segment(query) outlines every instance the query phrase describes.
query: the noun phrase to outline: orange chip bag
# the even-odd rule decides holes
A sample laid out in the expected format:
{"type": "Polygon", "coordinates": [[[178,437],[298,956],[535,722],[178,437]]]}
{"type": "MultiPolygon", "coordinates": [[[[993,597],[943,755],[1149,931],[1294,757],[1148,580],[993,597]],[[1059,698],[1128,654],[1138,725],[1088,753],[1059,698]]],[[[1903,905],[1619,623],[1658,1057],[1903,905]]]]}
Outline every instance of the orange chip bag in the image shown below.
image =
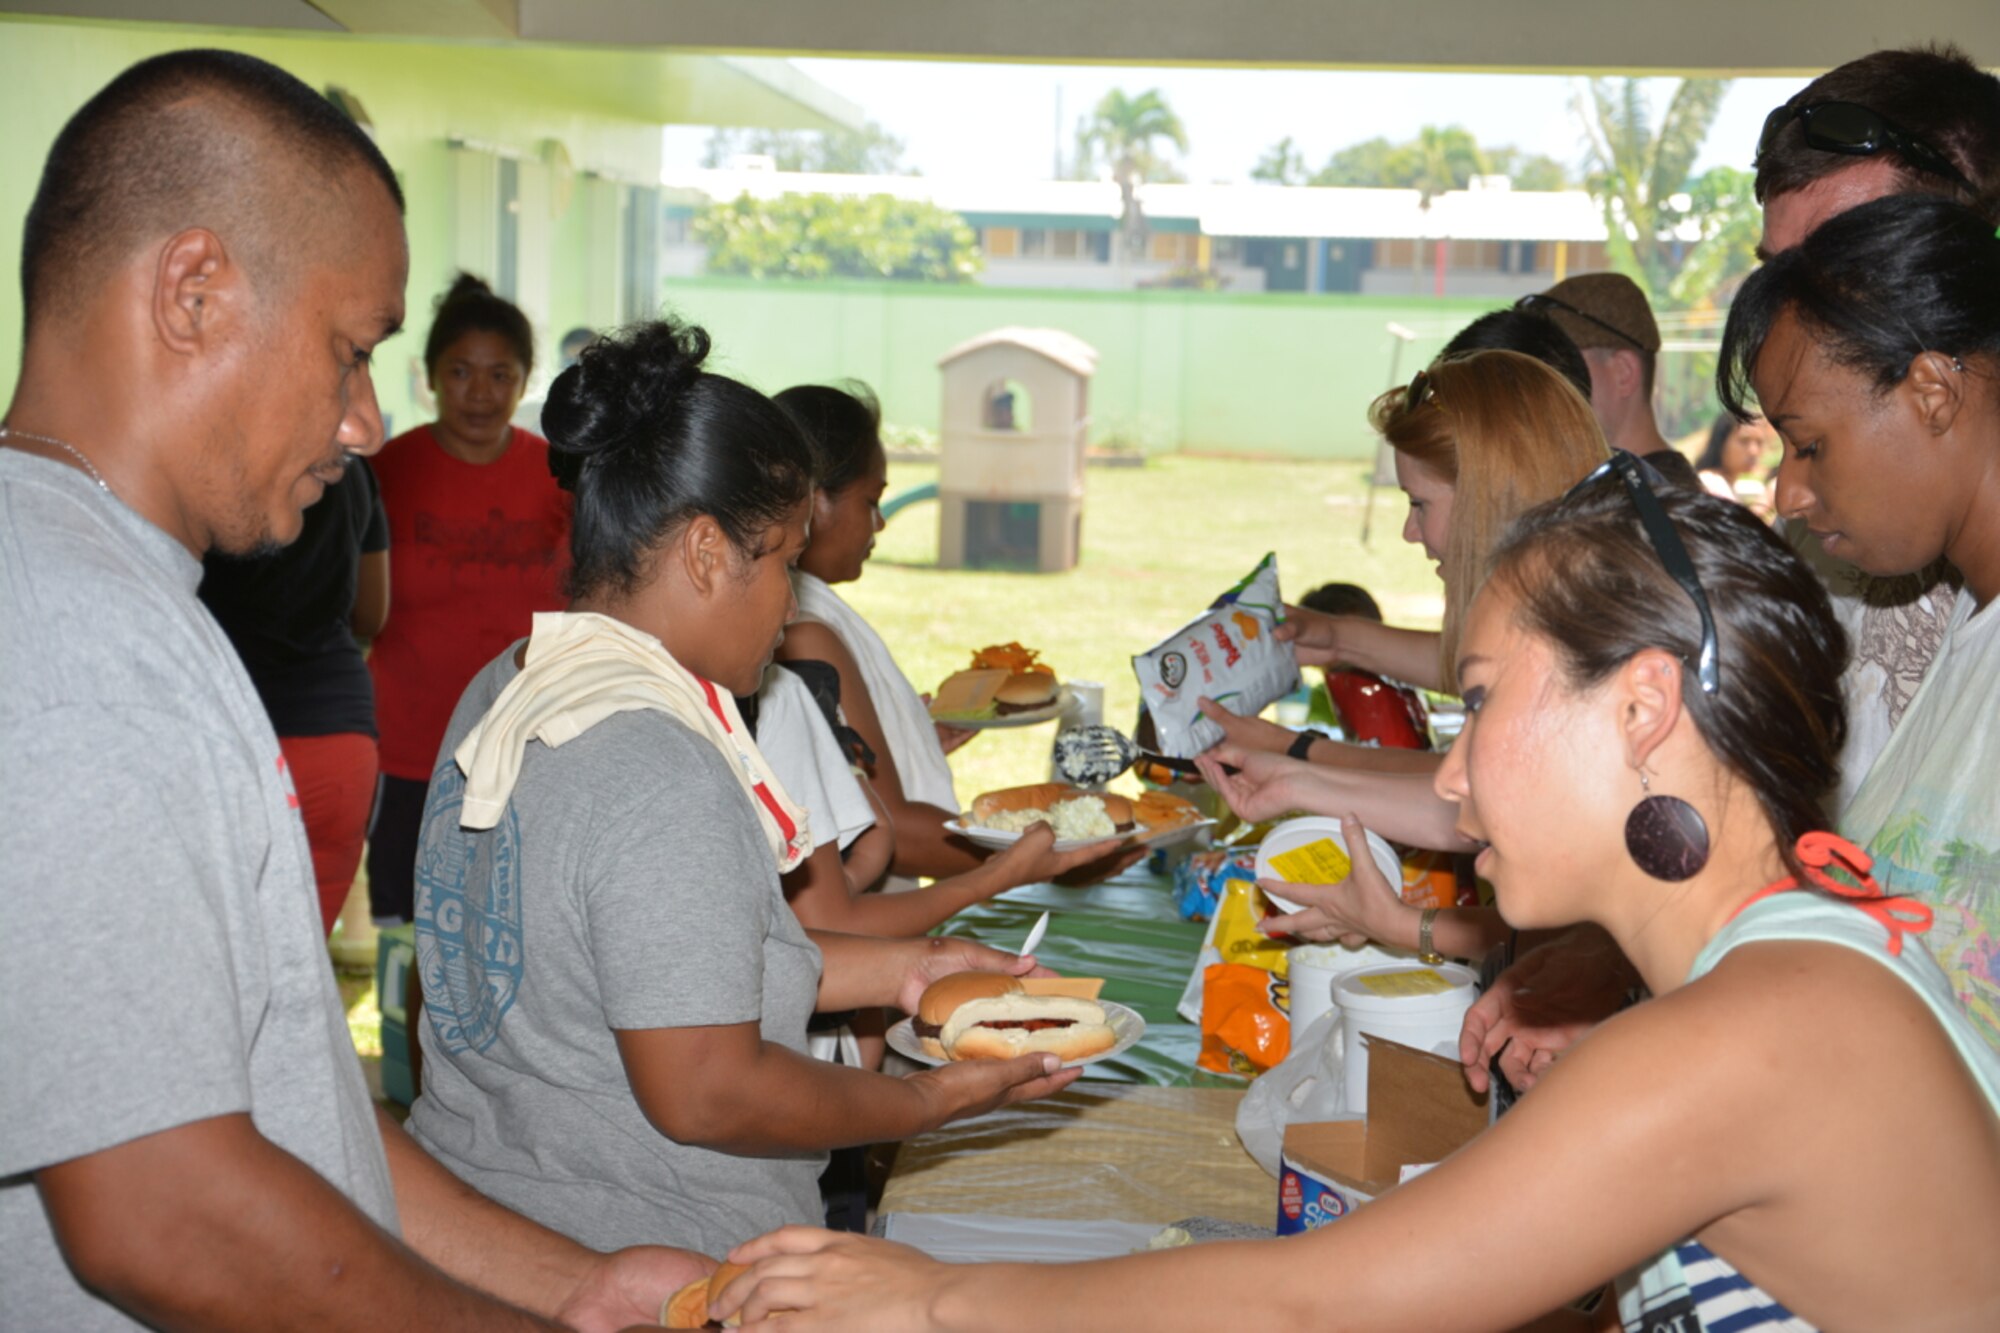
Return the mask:
{"type": "Polygon", "coordinates": [[[1200,1069],[1254,1078],[1278,1064],[1288,1054],[1291,1037],[1285,981],[1266,969],[1243,964],[1217,963],[1205,968],[1202,993],[1200,1069]]]}

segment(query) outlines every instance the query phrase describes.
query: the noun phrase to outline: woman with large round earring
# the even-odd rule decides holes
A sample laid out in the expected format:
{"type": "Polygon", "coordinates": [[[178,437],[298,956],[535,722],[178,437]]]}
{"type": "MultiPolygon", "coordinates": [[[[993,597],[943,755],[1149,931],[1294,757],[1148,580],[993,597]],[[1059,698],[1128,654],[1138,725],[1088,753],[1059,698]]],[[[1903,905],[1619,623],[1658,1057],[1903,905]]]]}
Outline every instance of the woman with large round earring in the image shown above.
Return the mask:
{"type": "Polygon", "coordinates": [[[1630,461],[1525,516],[1499,548],[1468,616],[1457,662],[1469,719],[1438,777],[1509,920],[1525,928],[1596,922],[1635,960],[1654,995],[1585,1039],[1501,1121],[1429,1170],[1309,1234],[1059,1265],[947,1265],[885,1242],[792,1228],[735,1250],[752,1271],[727,1289],[715,1313],[799,1333],[869,1330],[1262,1326],[1445,1330],[1515,1328],[1610,1280],[1619,1327],[1637,1333],[1675,1327],[1987,1329],[2000,1315],[2000,1209],[2000,1057],[1978,1037],[1922,943],[1927,913],[1872,881],[1867,856],[1826,830],[1822,806],[1845,729],[1839,678],[1847,647],[1821,585],[1772,532],[1741,507],[1688,491],[1658,492],[1630,461]],[[1686,878],[1667,882],[1634,862],[1625,840],[1629,809],[1650,794],[1671,793],[1699,811],[1710,834],[1707,861],[1686,878]],[[1470,1246],[1410,1245],[1411,1236],[1465,1235],[1470,1246]]]}

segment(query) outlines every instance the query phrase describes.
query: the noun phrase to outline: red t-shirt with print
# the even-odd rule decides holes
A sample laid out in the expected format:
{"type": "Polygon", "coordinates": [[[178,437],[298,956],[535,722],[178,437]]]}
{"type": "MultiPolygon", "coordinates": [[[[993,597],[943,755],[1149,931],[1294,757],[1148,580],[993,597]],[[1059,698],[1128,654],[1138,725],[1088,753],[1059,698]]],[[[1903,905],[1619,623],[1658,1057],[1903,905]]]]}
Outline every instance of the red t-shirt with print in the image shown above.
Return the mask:
{"type": "Polygon", "coordinates": [[[547,467],[547,440],[517,427],[500,459],[480,466],[446,454],[427,425],[390,440],[373,462],[390,527],[390,613],[368,656],[376,694],[381,770],[394,777],[428,781],[457,701],[474,675],[511,643],[530,633],[532,613],[562,608],[559,584],[568,564],[570,497],[558,488],[547,467]]]}

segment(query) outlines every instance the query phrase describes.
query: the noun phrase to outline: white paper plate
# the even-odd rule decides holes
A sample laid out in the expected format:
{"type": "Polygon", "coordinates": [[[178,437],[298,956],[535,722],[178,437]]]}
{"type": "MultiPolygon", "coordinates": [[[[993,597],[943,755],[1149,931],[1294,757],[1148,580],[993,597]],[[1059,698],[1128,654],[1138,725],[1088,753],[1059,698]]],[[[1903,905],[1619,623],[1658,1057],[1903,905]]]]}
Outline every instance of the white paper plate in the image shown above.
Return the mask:
{"type": "MultiPolygon", "coordinates": [[[[1079,1060],[1067,1061],[1064,1068],[1086,1065],[1121,1053],[1135,1045],[1145,1032],[1146,1022],[1137,1012],[1122,1004],[1099,1000],[1109,1025],[1118,1038],[1115,1044],[1104,1052],[1079,1060]]],[[[933,1066],[950,1063],[927,1054],[914,1033],[913,1020],[907,1017],[894,1024],[887,1030],[886,1039],[890,1048],[916,1062],[933,1066]]]]}
{"type": "MultiPolygon", "coordinates": [[[[1123,843],[1136,840],[1150,847],[1171,847],[1187,841],[1201,830],[1217,824],[1215,819],[1203,819],[1196,822],[1172,828],[1150,836],[1138,829],[1100,839],[1057,839],[1053,845],[1054,851],[1068,851],[1101,842],[1123,843]]],[[[991,849],[1002,850],[1012,846],[1022,836],[1021,832],[1000,830],[966,824],[961,820],[948,820],[942,826],[948,831],[991,849]]]]}
{"type": "Polygon", "coordinates": [[[1058,718],[1069,697],[1067,686],[1060,686],[1054,700],[1046,706],[1029,711],[975,719],[968,719],[933,715],[933,721],[941,725],[966,730],[1002,729],[1035,725],[1058,718]]]}
{"type": "MultiPolygon", "coordinates": [[[[1307,816],[1282,822],[1271,830],[1260,845],[1254,871],[1257,879],[1283,879],[1270,865],[1271,858],[1323,838],[1329,839],[1352,857],[1341,828],[1341,821],[1331,817],[1307,816]]],[[[1366,841],[1378,867],[1391,886],[1400,889],[1403,880],[1400,859],[1388,842],[1373,831],[1367,830],[1366,841]]],[[[1304,910],[1304,905],[1264,889],[1266,897],[1283,912],[1292,913],[1304,910]]]]}

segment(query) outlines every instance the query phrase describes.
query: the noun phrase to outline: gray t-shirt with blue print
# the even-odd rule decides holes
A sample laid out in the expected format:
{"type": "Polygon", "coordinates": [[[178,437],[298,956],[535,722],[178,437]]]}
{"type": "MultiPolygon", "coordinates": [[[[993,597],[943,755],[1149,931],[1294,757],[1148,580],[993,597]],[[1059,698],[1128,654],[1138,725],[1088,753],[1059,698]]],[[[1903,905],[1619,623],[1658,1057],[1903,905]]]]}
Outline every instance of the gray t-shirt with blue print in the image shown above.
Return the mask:
{"type": "Polygon", "coordinates": [[[759,1023],[765,1040],[803,1052],[821,958],[783,899],[773,858],[751,807],[721,754],[674,718],[651,711],[617,714],[557,749],[530,741],[508,808],[495,829],[474,832],[458,826],[464,782],[450,754],[517,673],[511,648],[473,679],[452,718],[427,803],[417,869],[417,948],[425,998],[424,1088],[409,1122],[415,1137],[455,1174],[489,1196],[598,1250],[642,1243],[672,1244],[715,1254],[778,1225],[817,1221],[823,1153],[745,1158],[671,1141],[647,1121],[627,1082],[613,1030],[759,1023]]]}

